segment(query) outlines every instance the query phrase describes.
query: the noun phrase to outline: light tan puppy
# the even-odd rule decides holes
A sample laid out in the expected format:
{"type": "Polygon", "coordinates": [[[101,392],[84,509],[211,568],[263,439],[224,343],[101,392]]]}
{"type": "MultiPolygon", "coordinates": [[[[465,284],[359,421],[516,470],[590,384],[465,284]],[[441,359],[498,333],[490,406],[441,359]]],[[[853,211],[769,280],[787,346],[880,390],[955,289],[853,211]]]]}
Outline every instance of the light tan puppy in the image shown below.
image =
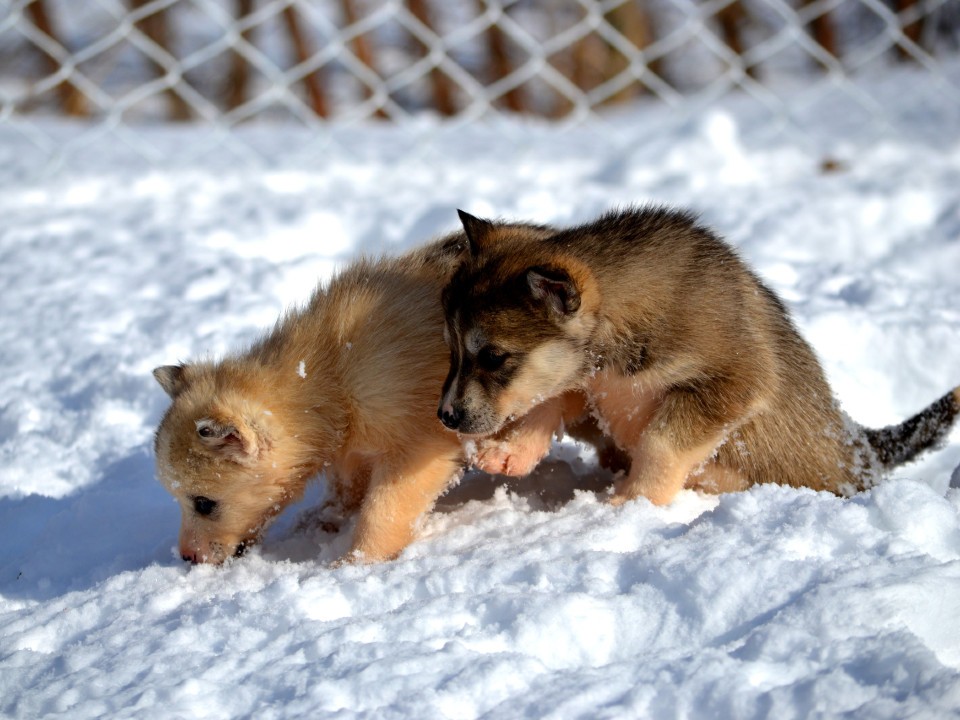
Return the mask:
{"type": "MultiPolygon", "coordinates": [[[[413,539],[416,522],[460,473],[464,458],[460,439],[443,429],[436,419],[437,392],[447,371],[449,352],[443,341],[440,293],[466,243],[462,232],[399,258],[358,262],[318,289],[305,307],[287,313],[264,338],[245,351],[217,361],[156,368],[154,375],[173,401],[156,431],[156,460],[159,478],[181,506],[180,553],[191,562],[219,562],[243,551],[286,506],[300,498],[309,479],[324,471],[331,480],[334,516],[359,512],[350,558],[369,562],[394,557],[413,539]]],[[[553,426],[536,432],[549,437],[561,421],[562,411],[548,414],[553,426]]]]}
{"type": "MultiPolygon", "coordinates": [[[[461,433],[483,436],[500,431],[507,421],[571,390],[585,391],[606,432],[631,456],[631,469],[615,488],[614,503],[644,495],[657,504],[669,503],[684,485],[717,491],[742,489],[759,482],[774,482],[847,494],[868,487],[888,470],[941,441],[960,412],[960,387],[901,425],[877,431],[859,427],[840,412],[813,351],[795,329],[783,304],[744,264],[729,246],[685,213],[656,208],[615,211],[583,226],[559,230],[523,224],[493,223],[460,213],[472,250],[442,294],[452,361],[438,412],[444,425],[461,433]]],[[[509,447],[496,460],[509,467],[509,447]]],[[[529,451],[518,464],[529,469],[529,451]]],[[[549,422],[526,432],[533,437],[549,422]]]]}

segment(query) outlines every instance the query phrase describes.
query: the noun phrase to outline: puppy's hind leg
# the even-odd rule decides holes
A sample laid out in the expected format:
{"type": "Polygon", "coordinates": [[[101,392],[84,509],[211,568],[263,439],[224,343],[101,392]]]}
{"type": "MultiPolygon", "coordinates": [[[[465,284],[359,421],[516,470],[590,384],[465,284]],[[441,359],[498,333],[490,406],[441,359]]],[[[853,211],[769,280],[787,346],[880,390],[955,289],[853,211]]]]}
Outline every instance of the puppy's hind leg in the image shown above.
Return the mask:
{"type": "Polygon", "coordinates": [[[626,478],[617,484],[611,504],[619,504],[643,495],[658,506],[670,503],[682,488],[691,472],[704,466],[730,433],[750,416],[759,403],[744,383],[723,380],[671,389],[666,395],[643,432],[630,444],[632,467],[626,478]]]}

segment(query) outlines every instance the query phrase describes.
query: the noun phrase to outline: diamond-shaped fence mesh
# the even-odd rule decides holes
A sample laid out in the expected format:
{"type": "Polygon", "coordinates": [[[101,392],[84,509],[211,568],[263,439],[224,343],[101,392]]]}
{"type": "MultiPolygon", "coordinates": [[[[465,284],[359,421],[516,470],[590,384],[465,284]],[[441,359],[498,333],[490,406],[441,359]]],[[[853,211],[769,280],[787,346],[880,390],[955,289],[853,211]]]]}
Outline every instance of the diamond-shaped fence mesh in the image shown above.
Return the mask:
{"type": "Polygon", "coordinates": [[[403,121],[419,115],[448,118],[443,128],[511,116],[571,127],[590,119],[608,120],[625,107],[685,113],[731,98],[755,104],[779,131],[806,133],[825,97],[842,104],[847,120],[877,134],[889,131],[899,107],[931,99],[955,113],[960,106],[957,65],[960,24],[959,0],[297,0],[8,0],[0,5],[0,124],[18,131],[36,156],[55,163],[106,137],[147,160],[158,159],[143,128],[160,122],[199,123],[209,128],[202,150],[213,147],[256,161],[258,152],[245,138],[247,128],[294,124],[306,130],[289,138],[305,152],[330,141],[329,129],[403,121]],[[906,69],[918,74],[917,97],[885,96],[863,80],[906,69]]]}

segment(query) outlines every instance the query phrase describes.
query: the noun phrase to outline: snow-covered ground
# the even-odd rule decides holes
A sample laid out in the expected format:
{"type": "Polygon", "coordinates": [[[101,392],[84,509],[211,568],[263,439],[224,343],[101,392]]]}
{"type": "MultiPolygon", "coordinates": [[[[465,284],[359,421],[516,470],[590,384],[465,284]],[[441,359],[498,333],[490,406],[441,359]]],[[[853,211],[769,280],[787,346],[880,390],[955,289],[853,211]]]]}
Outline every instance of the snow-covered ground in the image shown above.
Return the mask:
{"type": "MultiPolygon", "coordinates": [[[[234,168],[231,155],[198,155],[208,141],[199,129],[143,131],[172,161],[150,167],[126,157],[120,143],[91,144],[56,173],[30,179],[31,153],[15,125],[0,131],[0,366],[0,717],[436,717],[588,717],[941,717],[960,711],[960,490],[948,487],[960,459],[960,432],[943,448],[876,489],[851,500],[770,485],[717,498],[686,492],[667,509],[639,501],[613,509],[594,494],[607,479],[567,442],[528,480],[509,483],[473,475],[449,493],[399,560],[374,566],[330,567],[349,537],[326,535],[310,523],[309,509],[323,494],[323,482],[273,527],[264,544],[223,567],[188,567],[175,552],[179,510],[153,477],[152,432],[168,400],[149,373],[158,364],[219,353],[249,341],[322,279],[361,253],[398,252],[455,227],[457,206],[478,214],[560,223],[585,220],[616,204],[653,201],[693,207],[730,239],[789,303],[851,416],[871,426],[897,422],[960,382],[960,124],[922,77],[908,78],[901,91],[926,100],[906,106],[900,120],[937,139],[863,137],[830,100],[807,108],[811,117],[837,118],[822,142],[790,133],[761,143],[763,117],[735,104],[674,125],[632,116],[564,132],[508,122],[452,130],[432,123],[335,131],[321,151],[297,162],[292,131],[260,128],[244,140],[284,156],[262,167],[234,168]]],[[[69,138],[74,129],[48,126],[43,132],[69,138]]]]}

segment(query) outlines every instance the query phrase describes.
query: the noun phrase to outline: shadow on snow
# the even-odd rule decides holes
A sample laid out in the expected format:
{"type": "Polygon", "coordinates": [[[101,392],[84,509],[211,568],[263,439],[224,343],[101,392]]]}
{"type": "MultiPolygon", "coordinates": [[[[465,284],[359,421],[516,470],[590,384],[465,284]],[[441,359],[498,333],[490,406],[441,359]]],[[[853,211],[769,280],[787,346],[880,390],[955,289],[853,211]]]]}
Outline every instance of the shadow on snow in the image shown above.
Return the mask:
{"type": "MultiPolygon", "coordinates": [[[[0,594],[9,598],[45,600],[88,588],[122,572],[142,569],[153,564],[176,566],[181,563],[176,548],[180,517],[178,506],[155,479],[154,458],[145,445],[130,454],[105,465],[98,481],[62,499],[34,495],[0,499],[0,594]]],[[[533,473],[521,479],[470,471],[438,501],[436,512],[451,512],[471,501],[488,501],[500,486],[527,500],[533,509],[554,509],[570,501],[577,490],[605,493],[613,482],[608,472],[595,468],[575,467],[565,460],[547,458],[533,473]]],[[[352,522],[345,522],[339,533],[324,533],[312,521],[327,489],[322,478],[312,483],[303,501],[287,509],[267,534],[262,551],[271,561],[332,561],[348,548],[352,522]]]]}

